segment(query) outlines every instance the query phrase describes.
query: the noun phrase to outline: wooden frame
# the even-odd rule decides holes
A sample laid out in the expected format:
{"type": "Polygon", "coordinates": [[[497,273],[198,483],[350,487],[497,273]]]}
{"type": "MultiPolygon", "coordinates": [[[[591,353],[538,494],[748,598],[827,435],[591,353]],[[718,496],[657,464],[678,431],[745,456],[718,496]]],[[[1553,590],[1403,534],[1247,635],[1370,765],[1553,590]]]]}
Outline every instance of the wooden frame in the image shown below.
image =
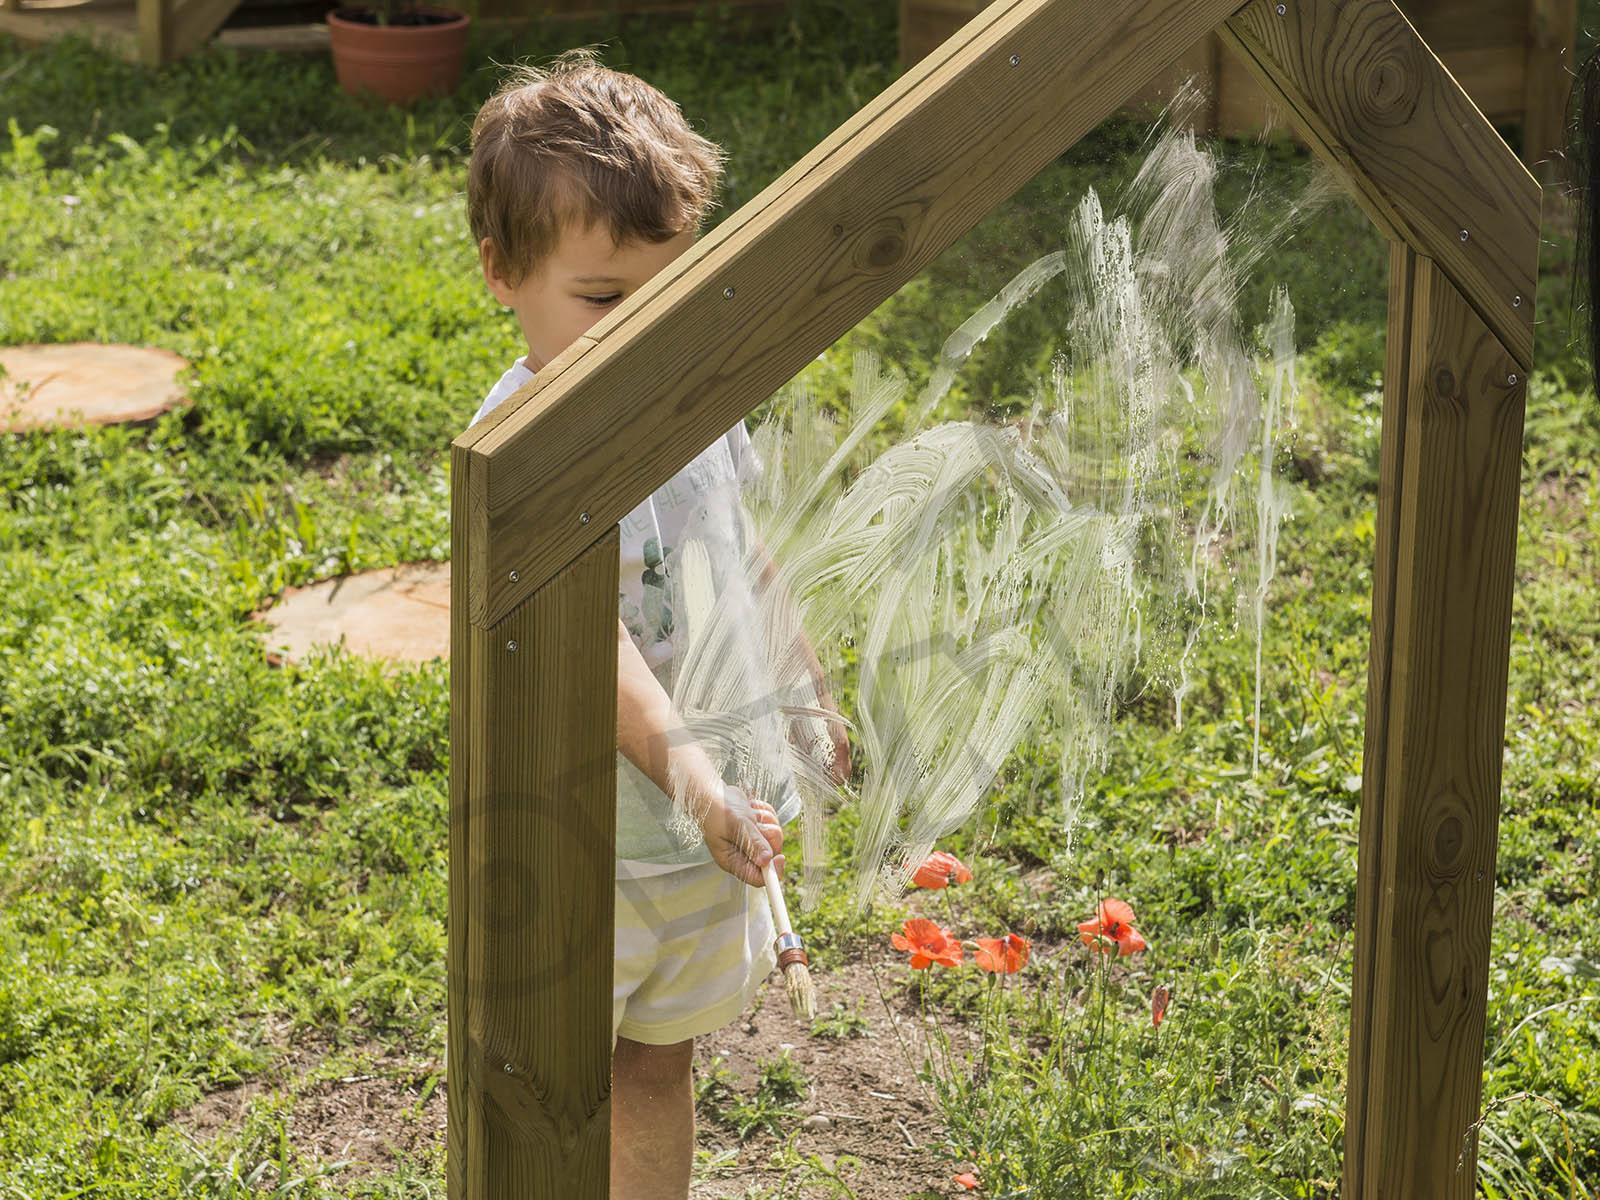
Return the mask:
{"type": "Polygon", "coordinates": [[[1540,188],[1389,0],[1153,0],[1109,7],[1098,0],[998,0],[453,443],[449,1090],[449,1194],[457,1200],[607,1195],[615,761],[616,521],[1213,27],[1240,55],[1394,242],[1362,812],[1345,1174],[1347,1197],[1470,1197],[1475,1149],[1455,1168],[1480,1097],[1524,382],[1530,367],[1540,188]]]}

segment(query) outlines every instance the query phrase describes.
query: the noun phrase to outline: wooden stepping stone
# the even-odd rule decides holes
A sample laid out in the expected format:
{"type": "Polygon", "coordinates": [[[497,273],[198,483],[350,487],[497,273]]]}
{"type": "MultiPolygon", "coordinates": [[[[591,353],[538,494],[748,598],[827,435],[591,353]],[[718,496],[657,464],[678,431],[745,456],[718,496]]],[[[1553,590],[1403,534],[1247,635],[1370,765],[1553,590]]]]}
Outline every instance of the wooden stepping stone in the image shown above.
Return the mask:
{"type": "Polygon", "coordinates": [[[275,665],[302,660],[314,646],[336,644],[343,638],[346,653],[399,662],[422,662],[435,658],[449,659],[450,564],[424,561],[337,577],[302,587],[288,587],[279,601],[270,608],[250,615],[269,628],[267,658],[275,665]]]}
{"type": "Polygon", "coordinates": [[[6,373],[0,377],[0,431],[18,433],[36,429],[77,429],[88,425],[146,421],[188,401],[176,375],[189,364],[180,355],[156,348],[83,342],[0,348],[0,364],[6,373]]]}

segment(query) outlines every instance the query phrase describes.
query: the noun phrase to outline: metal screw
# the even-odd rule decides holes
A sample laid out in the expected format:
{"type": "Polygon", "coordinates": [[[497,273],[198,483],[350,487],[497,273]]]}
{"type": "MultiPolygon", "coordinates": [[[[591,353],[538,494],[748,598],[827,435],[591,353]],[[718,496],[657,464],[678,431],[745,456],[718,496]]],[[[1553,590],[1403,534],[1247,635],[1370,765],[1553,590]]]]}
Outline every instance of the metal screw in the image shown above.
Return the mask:
{"type": "Polygon", "coordinates": [[[1520,307],[1523,298],[1519,295],[1514,295],[1512,301],[1513,307],[1520,307]]]}
{"type": "Polygon", "coordinates": [[[1484,879],[1485,873],[1483,869],[1479,868],[1476,872],[1476,879],[1481,882],[1484,879]]]}
{"type": "Polygon", "coordinates": [[[1464,243],[1468,241],[1470,237],[1470,232],[1466,229],[1460,229],[1458,236],[1460,241],[1464,243]]]}
{"type": "Polygon", "coordinates": [[[514,1073],[513,1065],[508,1062],[503,1065],[504,1073],[510,1074],[514,1073]]]}
{"type": "Polygon", "coordinates": [[[1508,385],[1515,385],[1518,381],[1518,375],[1514,373],[1509,374],[1507,379],[1508,385]]]}
{"type": "MultiPolygon", "coordinates": [[[[509,640],[506,645],[507,652],[515,653],[518,648],[518,643],[514,640],[509,640]]],[[[510,1069],[508,1065],[507,1069],[510,1069]]]]}
{"type": "Polygon", "coordinates": [[[1277,15],[1282,16],[1286,15],[1287,8],[1286,5],[1281,3],[1276,5],[1276,9],[1277,15]]]}
{"type": "Polygon", "coordinates": [[[580,523],[585,525],[590,522],[591,518],[589,513],[585,511],[580,514],[580,523]]]}
{"type": "Polygon", "coordinates": [[[731,286],[724,287],[723,295],[725,299],[732,299],[735,295],[735,289],[731,286]]]}
{"type": "Polygon", "coordinates": [[[519,572],[515,570],[509,572],[509,580],[514,583],[519,580],[519,572]]]}
{"type": "Polygon", "coordinates": [[[1009,58],[1009,62],[1012,67],[1017,67],[1020,63],[1020,55],[1016,54],[1012,54],[1009,58]]]}

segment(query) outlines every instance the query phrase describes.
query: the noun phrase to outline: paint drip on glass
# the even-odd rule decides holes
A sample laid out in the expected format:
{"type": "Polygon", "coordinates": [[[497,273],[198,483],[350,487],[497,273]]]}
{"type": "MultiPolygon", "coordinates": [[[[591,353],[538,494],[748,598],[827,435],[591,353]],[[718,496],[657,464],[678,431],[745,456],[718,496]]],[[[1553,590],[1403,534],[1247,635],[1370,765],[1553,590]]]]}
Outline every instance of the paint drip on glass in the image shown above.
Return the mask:
{"type": "Polygon", "coordinates": [[[1142,168],[1110,213],[1092,189],[1071,210],[1061,248],[1034,261],[950,335],[919,393],[871,352],[856,354],[847,411],[830,411],[799,381],[782,391],[751,438],[765,468],[741,489],[742,544],[764,544],[778,570],[764,585],[753,553],[739,565],[747,586],[725,586],[730,568],[699,551],[693,523],[684,532],[673,610],[683,612],[670,691],[686,737],[698,739],[719,767],[776,807],[788,786],[802,795],[803,907],[810,912],[820,896],[824,819],[846,806],[853,820],[854,897],[859,908],[898,895],[939,838],[968,820],[1013,752],[1031,738],[1054,753],[1063,826],[1070,844],[1086,787],[1106,763],[1117,706],[1149,692],[1170,692],[1177,722],[1193,683],[1193,650],[1219,615],[1247,623],[1256,645],[1252,770],[1260,770],[1261,648],[1280,528],[1291,503],[1281,473],[1295,407],[1294,309],[1279,287],[1259,328],[1246,334],[1238,311],[1243,282],[1274,245],[1332,194],[1320,178],[1264,230],[1220,220],[1215,202],[1216,160],[1190,134],[1171,129],[1157,139],[1142,168]],[[1017,423],[932,419],[968,360],[995,329],[1049,286],[1064,312],[1047,374],[1033,381],[1030,411],[1017,423]],[[859,791],[829,779],[831,747],[806,642],[854,662],[857,688],[846,709],[859,791]]]}

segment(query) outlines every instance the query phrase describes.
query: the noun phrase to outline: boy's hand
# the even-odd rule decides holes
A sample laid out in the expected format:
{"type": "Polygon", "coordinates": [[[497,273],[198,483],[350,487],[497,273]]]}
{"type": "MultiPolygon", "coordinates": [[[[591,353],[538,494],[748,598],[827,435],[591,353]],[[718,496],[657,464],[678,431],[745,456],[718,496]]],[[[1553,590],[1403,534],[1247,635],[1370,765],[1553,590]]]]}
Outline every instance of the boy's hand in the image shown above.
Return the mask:
{"type": "Polygon", "coordinates": [[[799,638],[802,652],[807,662],[812,685],[818,700],[818,706],[834,713],[837,719],[830,719],[826,723],[833,753],[829,767],[831,776],[836,784],[847,784],[851,776],[850,751],[846,725],[842,718],[829,690],[826,673],[808,639],[802,633],[799,638]]]}
{"type": "Polygon", "coordinates": [[[767,860],[775,858],[777,875],[783,879],[785,858],[780,852],[784,835],[775,811],[765,802],[751,797],[741,788],[730,784],[724,788],[723,797],[713,803],[700,824],[708,850],[719,867],[747,884],[757,887],[764,886],[762,868],[767,860]]]}

